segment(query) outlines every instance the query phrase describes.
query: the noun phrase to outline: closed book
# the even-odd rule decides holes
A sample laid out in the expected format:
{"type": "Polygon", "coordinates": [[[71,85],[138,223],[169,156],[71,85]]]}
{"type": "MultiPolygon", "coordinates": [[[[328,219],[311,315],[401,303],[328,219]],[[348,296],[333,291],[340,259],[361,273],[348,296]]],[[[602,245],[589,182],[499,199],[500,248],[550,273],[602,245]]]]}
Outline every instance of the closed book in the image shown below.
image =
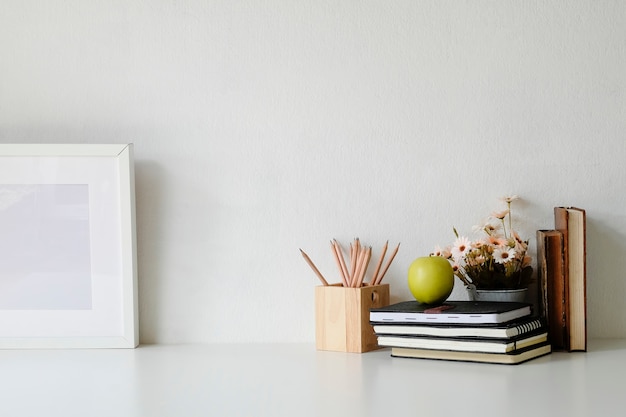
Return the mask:
{"type": "Polygon", "coordinates": [[[547,331],[544,329],[533,334],[520,336],[514,338],[504,339],[464,338],[454,338],[395,335],[378,335],[378,346],[385,347],[398,347],[458,351],[492,353],[508,353],[541,343],[548,341],[547,331]]]}
{"type": "Polygon", "coordinates": [[[548,322],[549,336],[553,350],[569,350],[569,345],[567,305],[567,282],[565,274],[566,270],[564,255],[564,246],[563,233],[557,230],[537,230],[537,254],[538,274],[542,283],[544,297],[546,306],[545,313],[548,322]]]}
{"type": "Polygon", "coordinates": [[[551,347],[548,341],[546,342],[509,353],[492,353],[470,352],[440,350],[407,348],[395,347],[391,348],[391,357],[423,359],[432,359],[452,361],[459,361],[489,363],[498,364],[511,364],[509,365],[519,364],[551,353],[551,347]]]}
{"type": "Polygon", "coordinates": [[[413,300],[398,303],[385,307],[370,309],[370,322],[418,323],[454,323],[458,324],[469,323],[481,324],[498,323],[504,323],[530,315],[532,311],[530,303],[506,302],[447,301],[441,305],[437,306],[422,304],[413,300]]]}
{"type": "Polygon", "coordinates": [[[544,327],[544,322],[541,318],[531,317],[517,320],[503,324],[476,324],[472,325],[446,324],[414,324],[416,323],[401,324],[370,322],[376,334],[399,335],[433,336],[442,337],[476,337],[506,339],[530,333],[544,327]]]}
{"type": "Polygon", "coordinates": [[[567,283],[566,290],[566,302],[567,308],[566,315],[568,340],[569,344],[568,349],[572,351],[587,351],[586,308],[586,215],[585,210],[573,207],[554,207],[555,228],[563,233],[564,255],[566,270],[565,274],[567,283]]]}

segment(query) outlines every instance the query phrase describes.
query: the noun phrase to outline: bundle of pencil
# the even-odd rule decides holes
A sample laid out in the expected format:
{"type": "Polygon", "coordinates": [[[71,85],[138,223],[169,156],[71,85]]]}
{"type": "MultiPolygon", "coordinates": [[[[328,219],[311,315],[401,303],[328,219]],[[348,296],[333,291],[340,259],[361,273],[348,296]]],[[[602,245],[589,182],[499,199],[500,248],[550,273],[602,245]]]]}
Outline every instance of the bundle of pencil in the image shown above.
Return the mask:
{"type": "MultiPolygon", "coordinates": [[[[374,271],[369,281],[369,283],[365,282],[366,275],[372,255],[372,246],[363,246],[358,237],[349,245],[348,258],[347,262],[342,248],[335,238],[331,242],[331,249],[339,270],[342,283],[344,287],[358,288],[364,285],[379,285],[384,277],[397,253],[399,249],[399,243],[396,247],[383,268],[383,265],[388,247],[388,242],[385,243],[374,271]]],[[[302,255],[306,261],[316,274],[324,286],[330,285],[306,253],[300,249],[302,255]]]]}

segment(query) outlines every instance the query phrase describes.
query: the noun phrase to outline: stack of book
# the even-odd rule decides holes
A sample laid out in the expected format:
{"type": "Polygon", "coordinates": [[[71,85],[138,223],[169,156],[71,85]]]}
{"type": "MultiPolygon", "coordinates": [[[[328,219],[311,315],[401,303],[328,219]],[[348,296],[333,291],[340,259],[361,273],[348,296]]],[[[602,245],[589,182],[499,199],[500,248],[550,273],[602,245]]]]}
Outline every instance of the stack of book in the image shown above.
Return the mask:
{"type": "Polygon", "coordinates": [[[510,364],[517,364],[551,353],[551,346],[548,339],[547,327],[544,318],[532,314],[532,305],[527,303],[456,301],[448,301],[436,307],[421,304],[416,301],[408,301],[370,310],[370,320],[380,347],[390,347],[392,356],[399,357],[510,364]]]}

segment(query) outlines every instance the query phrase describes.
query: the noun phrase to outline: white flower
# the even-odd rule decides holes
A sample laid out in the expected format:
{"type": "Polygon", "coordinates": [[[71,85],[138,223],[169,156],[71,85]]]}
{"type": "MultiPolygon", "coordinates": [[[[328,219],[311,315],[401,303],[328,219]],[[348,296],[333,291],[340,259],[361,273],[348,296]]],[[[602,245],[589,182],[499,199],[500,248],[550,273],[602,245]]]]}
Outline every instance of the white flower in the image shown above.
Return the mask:
{"type": "Polygon", "coordinates": [[[497,233],[500,230],[502,226],[498,223],[494,224],[488,219],[487,219],[482,222],[482,223],[478,225],[474,225],[472,228],[472,231],[477,234],[487,233],[485,234],[490,235],[497,233]]]}
{"type": "Polygon", "coordinates": [[[464,255],[468,253],[471,247],[471,242],[468,238],[464,236],[459,236],[455,241],[451,250],[452,254],[455,259],[461,259],[464,255]]]}
{"type": "Polygon", "coordinates": [[[515,249],[506,246],[502,246],[494,249],[493,257],[496,263],[504,264],[509,262],[514,259],[516,254],[515,249]]]}
{"type": "Polygon", "coordinates": [[[505,209],[505,210],[494,212],[490,215],[494,218],[499,219],[497,220],[502,220],[508,215],[510,211],[509,209],[505,209]]]}
{"type": "Polygon", "coordinates": [[[520,199],[521,198],[517,195],[509,195],[511,196],[507,196],[501,197],[501,200],[508,204],[509,204],[513,201],[520,199]]]}

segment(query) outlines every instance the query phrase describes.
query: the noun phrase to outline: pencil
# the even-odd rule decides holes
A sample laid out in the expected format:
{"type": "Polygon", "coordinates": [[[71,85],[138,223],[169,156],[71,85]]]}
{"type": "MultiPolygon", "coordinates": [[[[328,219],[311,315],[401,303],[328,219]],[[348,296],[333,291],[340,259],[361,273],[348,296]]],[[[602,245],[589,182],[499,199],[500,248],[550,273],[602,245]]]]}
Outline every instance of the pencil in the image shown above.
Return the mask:
{"type": "Polygon", "coordinates": [[[363,263],[366,256],[366,252],[367,252],[365,248],[360,248],[358,255],[358,259],[357,259],[355,272],[353,278],[352,276],[351,286],[354,287],[358,287],[362,269],[363,269],[363,263]]]}
{"type": "Polygon", "coordinates": [[[350,262],[351,266],[350,271],[350,284],[352,283],[357,265],[356,266],[357,261],[357,257],[358,257],[355,245],[351,244],[350,245],[350,262]]]}
{"type": "Polygon", "coordinates": [[[324,286],[328,286],[329,284],[328,283],[311,260],[307,254],[301,249],[300,250],[300,251],[305,260],[313,270],[316,274],[324,286]]]}
{"type": "Polygon", "coordinates": [[[376,268],[370,281],[370,284],[375,285],[375,284],[377,280],[378,274],[382,265],[388,246],[388,241],[387,241],[384,246],[379,260],[377,264],[376,268]]]}
{"type": "Polygon", "coordinates": [[[348,270],[344,258],[342,249],[339,243],[335,240],[333,241],[336,252],[338,254],[341,268],[344,279],[345,277],[344,284],[345,286],[349,286],[349,280],[350,278],[348,270]]]}
{"type": "Polygon", "coordinates": [[[339,253],[339,249],[332,240],[331,243],[331,249],[333,253],[335,259],[342,279],[344,287],[348,285],[346,276],[340,260],[339,253]]]}
{"type": "Polygon", "coordinates": [[[398,251],[400,244],[399,242],[395,249],[390,258],[383,271],[379,278],[377,278],[375,285],[379,285],[385,275],[391,264],[398,251]]]}
{"type": "Polygon", "coordinates": [[[361,287],[371,258],[372,249],[371,246],[363,250],[366,252],[362,261],[362,265],[356,287],[361,287]]]}

